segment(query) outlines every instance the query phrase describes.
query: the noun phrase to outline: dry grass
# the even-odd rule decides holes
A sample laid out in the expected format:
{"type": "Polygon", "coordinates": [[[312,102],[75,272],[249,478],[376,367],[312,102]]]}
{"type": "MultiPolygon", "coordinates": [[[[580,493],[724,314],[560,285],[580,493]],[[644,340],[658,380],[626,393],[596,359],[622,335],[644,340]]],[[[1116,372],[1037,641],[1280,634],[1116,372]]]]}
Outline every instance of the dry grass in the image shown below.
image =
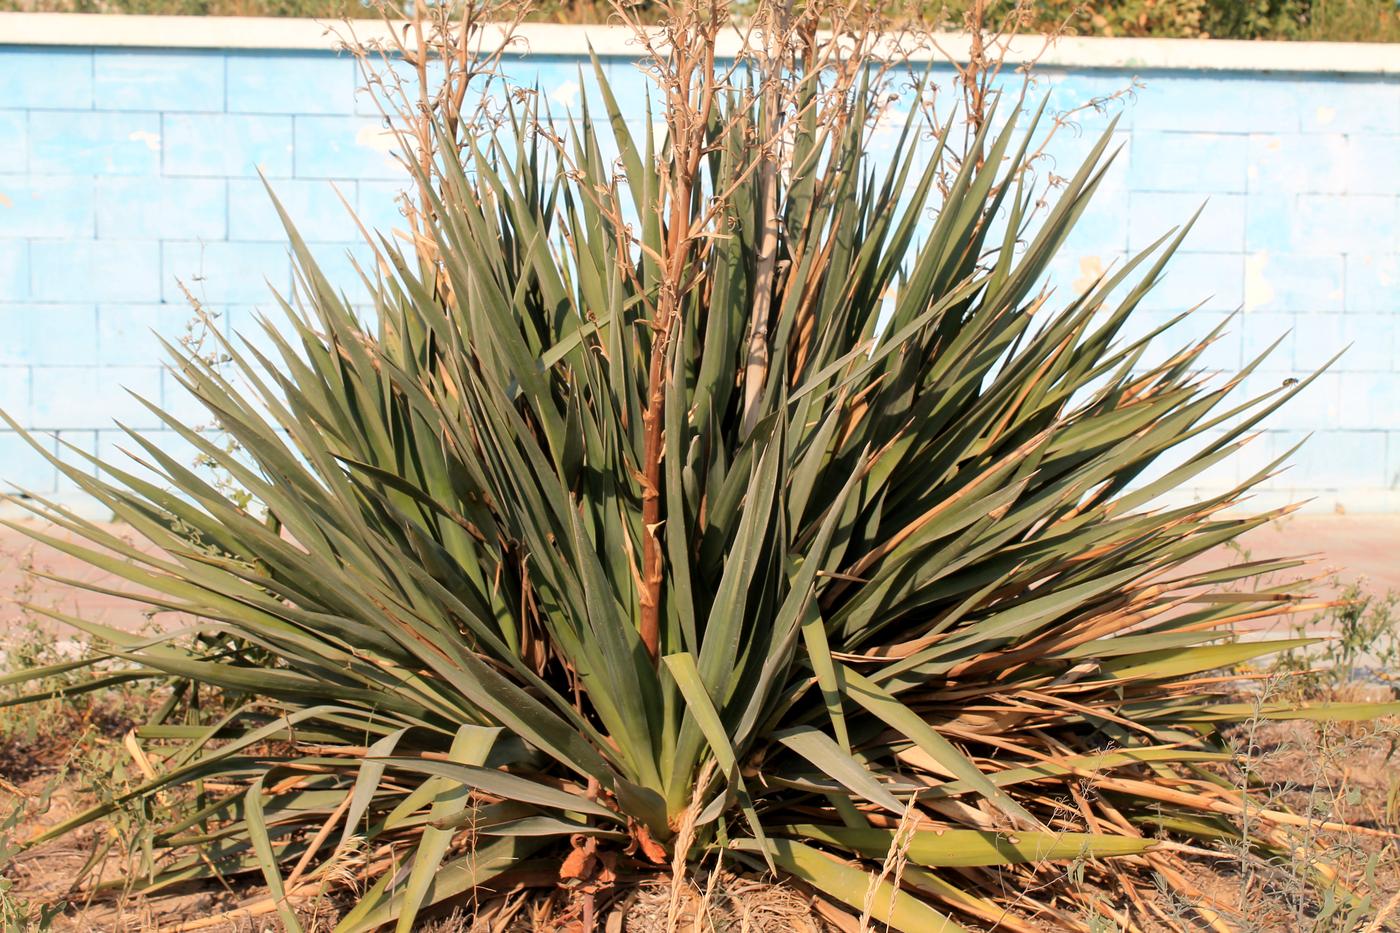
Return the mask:
{"type": "MultiPolygon", "coordinates": [[[[117,791],[137,770],[121,740],[129,728],[162,699],[155,691],[119,689],[0,710],[0,927],[5,930],[146,931],[193,929],[232,933],[278,929],[276,917],[237,915],[238,908],[266,901],[260,884],[194,885],[149,898],[115,893],[76,903],[67,885],[101,840],[89,831],[13,856],[10,845],[117,791]]],[[[1400,927],[1400,843],[1380,837],[1310,835],[1285,858],[1239,848],[1179,860],[1179,881],[1141,890],[1143,904],[1157,919],[1140,927],[1145,932],[1200,928],[1200,906],[1213,908],[1223,929],[1245,931],[1376,931],[1400,927]],[[1349,910],[1344,900],[1317,896],[1312,878],[1329,871],[1351,882],[1356,893],[1371,896],[1368,911],[1349,910]],[[1199,895],[1183,898],[1181,879],[1199,895]]],[[[422,929],[427,933],[519,933],[543,931],[761,933],[874,930],[802,886],[747,875],[707,861],[700,870],[620,880],[609,887],[540,884],[540,877],[484,903],[441,910],[422,929]]],[[[1256,805],[1379,829],[1400,830],[1400,721],[1361,724],[1260,721],[1245,723],[1232,733],[1239,761],[1212,773],[1231,787],[1249,787],[1256,805]]],[[[1300,676],[1311,665],[1285,657],[1269,680],[1252,682],[1243,698],[1266,702],[1281,692],[1305,689],[1342,702],[1376,702],[1395,698],[1394,690],[1378,682],[1400,636],[1392,597],[1313,621],[1338,632],[1338,647],[1324,647],[1310,661],[1329,671],[1345,663],[1345,675],[1300,676]]],[[[24,584],[8,595],[2,618],[10,635],[0,647],[0,672],[54,663],[82,648],[39,625],[20,607],[30,596],[24,584]]],[[[345,903],[325,899],[299,907],[306,930],[329,930],[345,903]]],[[[142,814],[122,812],[106,830],[134,840],[144,828],[142,814]]],[[[1100,915],[1084,915],[1082,924],[1093,933],[1116,928],[1100,915]]],[[[115,849],[104,877],[121,877],[125,864],[115,849]]],[[[902,853],[892,851],[886,873],[898,877],[902,853]]]]}
{"type": "MultiPolygon", "coordinates": [[[[602,890],[571,890],[563,886],[537,886],[511,892],[473,908],[459,906],[422,928],[433,933],[518,933],[548,931],[767,933],[794,931],[855,931],[861,927],[834,911],[814,891],[707,865],[674,887],[669,876],[622,880],[602,890]]],[[[1141,926],[1145,932],[1200,928],[1198,906],[1212,907],[1228,929],[1243,931],[1363,931],[1391,892],[1400,891],[1400,850],[1393,839],[1317,836],[1306,838],[1289,859],[1238,850],[1180,860],[1179,872],[1200,896],[1186,899],[1171,883],[1141,893],[1158,921],[1141,926]],[[1374,896],[1371,913],[1349,913],[1343,902],[1310,894],[1309,877],[1329,869],[1357,881],[1355,891],[1374,896]]],[[[1224,782],[1252,788],[1256,804],[1376,828],[1400,828],[1400,768],[1395,767],[1400,721],[1361,726],[1302,722],[1245,724],[1235,733],[1239,764],[1215,772],[1224,782]]],[[[56,729],[41,742],[9,745],[0,766],[4,812],[23,812],[11,835],[20,836],[62,820],[102,792],[92,778],[98,768],[114,768],[121,751],[120,720],[72,711],[73,722],[87,722],[87,729],[56,729]]],[[[5,925],[6,930],[169,931],[194,921],[213,933],[244,933],[279,928],[275,916],[210,919],[266,897],[262,885],[194,886],[149,898],[116,894],[70,905],[49,924],[5,925]]],[[[0,898],[1,917],[37,916],[39,904],[62,904],[69,895],[66,885],[98,840],[88,833],[22,854],[3,867],[11,886],[0,898]]],[[[324,901],[301,908],[307,930],[329,930],[342,904],[324,901]]],[[[1083,916],[1086,930],[1111,930],[1100,917],[1083,916]]],[[[1395,907],[1375,929],[1395,929],[1395,907]]],[[[1378,699],[1373,686],[1353,699],[1378,699]]]]}
{"type": "MultiPolygon", "coordinates": [[[[1233,929],[1243,931],[1294,931],[1314,933],[1367,929],[1391,893],[1400,890],[1400,847],[1396,840],[1369,836],[1339,837],[1319,834],[1304,837],[1289,857],[1266,857],[1254,852],[1227,849],[1219,860],[1188,860],[1185,874],[1233,929]],[[1350,881],[1355,892],[1373,897],[1369,911],[1350,911],[1342,901],[1309,892],[1309,877],[1329,870],[1350,881]]],[[[1400,722],[1394,720],[1352,727],[1301,722],[1247,724],[1235,734],[1242,757],[1238,766],[1220,773],[1238,786],[1250,786],[1259,807],[1286,807],[1293,811],[1367,827],[1395,830],[1400,827],[1400,779],[1395,756],[1400,722]]],[[[1185,919],[1194,907],[1166,888],[1158,893],[1157,905],[1172,919],[1185,919]]],[[[1395,929],[1393,913],[1388,921],[1382,916],[1376,929],[1395,929]]]]}

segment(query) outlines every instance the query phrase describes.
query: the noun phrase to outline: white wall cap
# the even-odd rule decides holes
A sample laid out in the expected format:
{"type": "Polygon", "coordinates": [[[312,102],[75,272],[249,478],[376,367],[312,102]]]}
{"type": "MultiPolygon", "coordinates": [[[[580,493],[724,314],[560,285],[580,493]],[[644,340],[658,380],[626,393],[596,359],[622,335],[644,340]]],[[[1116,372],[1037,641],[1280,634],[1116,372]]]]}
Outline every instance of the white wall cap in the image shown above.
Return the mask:
{"type": "MultiPolygon", "coordinates": [[[[1016,65],[1037,59],[1045,67],[1131,71],[1171,70],[1400,75],[1400,44],[1364,43],[1280,42],[1181,39],[1063,38],[1048,48],[1039,36],[1020,36],[1010,39],[1007,61],[1016,65]]],[[[360,42],[386,38],[393,27],[378,20],[341,21],[280,18],[115,15],[0,12],[0,45],[198,49],[334,50],[351,31],[360,42]]],[[[640,45],[627,28],[603,25],[526,24],[517,30],[518,47],[538,55],[584,56],[590,45],[602,56],[639,57],[640,45]]],[[[942,53],[927,49],[912,54],[915,61],[951,56],[964,61],[969,40],[965,34],[946,34],[936,37],[942,53]]],[[[721,51],[731,54],[741,43],[737,33],[721,36],[721,51]]]]}

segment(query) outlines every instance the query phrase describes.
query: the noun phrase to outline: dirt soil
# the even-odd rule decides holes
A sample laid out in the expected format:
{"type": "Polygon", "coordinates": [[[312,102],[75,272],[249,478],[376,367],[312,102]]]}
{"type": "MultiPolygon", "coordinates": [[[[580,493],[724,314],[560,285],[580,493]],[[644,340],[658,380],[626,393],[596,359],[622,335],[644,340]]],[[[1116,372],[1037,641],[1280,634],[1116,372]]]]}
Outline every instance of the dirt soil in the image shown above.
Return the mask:
{"type": "MultiPolygon", "coordinates": [[[[1157,918],[1142,930],[1201,929],[1264,931],[1400,930],[1400,843],[1383,835],[1318,834],[1286,858],[1214,849],[1209,841],[1199,843],[1205,854],[1183,857],[1178,868],[1194,895],[1144,876],[1138,903],[1157,918]],[[1318,901],[1305,885],[1333,866],[1359,894],[1370,894],[1382,917],[1351,918],[1336,902],[1318,901]]],[[[23,725],[0,730],[0,864],[4,865],[6,845],[63,822],[119,783],[123,768],[133,767],[121,739],[158,697],[128,692],[90,703],[0,710],[23,725]]],[[[1379,830],[1400,831],[1400,720],[1367,727],[1280,723],[1241,730],[1234,738],[1247,766],[1218,774],[1232,786],[1251,786],[1259,807],[1275,807],[1379,830]]],[[[590,905],[557,888],[531,888],[487,904],[485,910],[442,915],[424,930],[445,933],[468,931],[582,930],[587,910],[602,933],[664,930],[671,897],[670,884],[658,879],[595,896],[590,905]]],[[[236,883],[186,888],[152,898],[109,896],[70,905],[51,922],[55,931],[279,930],[275,914],[220,916],[243,905],[266,905],[266,890],[258,885],[236,883]]],[[[685,929],[766,933],[855,929],[805,889],[727,872],[684,889],[680,904],[685,929]]],[[[1400,534],[1400,517],[1303,516],[1255,532],[1245,543],[1258,554],[1321,552],[1321,566],[1350,566],[1371,594],[1400,590],[1400,563],[1392,560],[1400,534]]],[[[96,573],[50,551],[30,548],[12,533],[0,540],[0,621],[20,617],[19,603],[60,604],[61,609],[131,630],[173,620],[149,618],[126,601],[86,594],[25,575],[29,567],[97,582],[96,573]]],[[[0,886],[0,928],[13,931],[15,911],[69,899],[68,885],[101,842],[127,831],[119,820],[113,826],[38,847],[5,865],[0,886]]],[[[330,930],[339,905],[327,901],[306,910],[305,930],[330,930]]],[[[118,878],[122,866],[113,858],[102,876],[118,878]]],[[[1238,553],[1220,553],[1219,564],[1238,558],[1238,553]]],[[[1094,933],[1115,927],[1085,924],[1094,933]]],[[[1371,695],[1341,699],[1379,700],[1371,695]]]]}
{"type": "MultiPolygon", "coordinates": [[[[1377,835],[1353,836],[1320,832],[1289,857],[1263,857],[1202,844],[1203,855],[1182,857],[1176,867],[1194,893],[1190,898],[1144,874],[1138,886],[1139,902],[1156,916],[1140,928],[1146,933],[1175,930],[1220,929],[1280,932],[1362,930],[1373,914],[1359,920],[1308,892],[1307,879],[1334,866],[1358,894],[1373,895],[1373,911],[1400,889],[1400,841],[1377,835]]],[[[1400,830],[1400,770],[1397,766],[1400,720],[1362,727],[1271,722],[1241,729],[1233,737],[1246,766],[1218,772],[1230,785],[1252,785],[1257,805],[1380,830],[1400,830]]],[[[105,832],[123,833],[119,820],[115,826],[66,838],[20,855],[3,873],[14,883],[0,903],[69,903],[52,924],[53,931],[208,931],[227,933],[281,929],[261,885],[240,882],[191,886],[148,898],[110,894],[81,903],[67,888],[105,832]],[[220,916],[251,904],[258,914],[220,916]]],[[[119,754],[126,721],[117,715],[57,724],[30,743],[12,743],[0,760],[0,800],[6,811],[21,797],[29,810],[11,835],[20,839],[64,821],[94,801],[92,771],[74,763],[86,755],[103,767],[102,751],[119,754]]],[[[577,895],[554,886],[532,887],[488,903],[483,910],[454,912],[437,918],[424,930],[439,933],[584,931],[585,909],[592,913],[598,933],[659,933],[664,930],[672,892],[665,876],[598,894],[587,909],[577,895]]],[[[681,890],[678,930],[766,933],[848,931],[856,928],[806,889],[725,871],[713,880],[703,875],[681,890]]],[[[324,901],[302,910],[306,931],[330,930],[343,903],[324,901]]],[[[118,878],[123,865],[114,856],[101,874],[118,878]]],[[[1369,930],[1398,929],[1386,923],[1369,930]]]]}

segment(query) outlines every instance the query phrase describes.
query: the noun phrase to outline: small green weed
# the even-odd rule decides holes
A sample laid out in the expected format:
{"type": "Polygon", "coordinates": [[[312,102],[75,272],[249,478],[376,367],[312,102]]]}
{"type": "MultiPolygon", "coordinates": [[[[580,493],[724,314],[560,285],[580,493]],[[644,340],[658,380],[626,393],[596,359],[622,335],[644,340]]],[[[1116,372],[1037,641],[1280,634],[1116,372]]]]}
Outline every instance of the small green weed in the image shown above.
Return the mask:
{"type": "MultiPolygon", "coordinates": [[[[16,889],[16,882],[11,878],[0,874],[0,929],[7,933],[44,933],[52,928],[54,920],[67,908],[66,902],[46,904],[24,895],[16,889]]],[[[62,783],[63,775],[59,773],[46,783],[40,793],[32,797],[13,793],[14,788],[5,787],[9,800],[0,817],[0,866],[5,866],[21,849],[14,838],[30,819],[48,809],[53,792],[62,783]]]]}
{"type": "Polygon", "coordinates": [[[1329,696],[1354,685],[1368,683],[1394,686],[1400,673],[1400,593],[1391,591],[1382,596],[1368,595],[1358,582],[1343,587],[1339,602],[1320,617],[1296,623],[1291,627],[1297,636],[1321,632],[1325,635],[1320,643],[1283,652],[1275,660],[1275,670],[1295,676],[1298,686],[1309,694],[1329,696]]]}
{"type": "MultiPolygon", "coordinates": [[[[121,740],[136,722],[144,721],[168,691],[158,683],[117,683],[95,690],[74,689],[92,682],[81,659],[92,656],[95,647],[82,639],[60,638],[24,607],[31,597],[28,574],[6,598],[11,608],[0,616],[4,636],[0,643],[0,933],[31,933],[49,930],[67,904],[50,890],[39,892],[26,886],[27,874],[18,872],[14,860],[38,825],[51,821],[56,792],[88,801],[111,802],[140,779],[121,740]],[[16,682],[15,673],[43,671],[41,679],[16,682]]],[[[155,824],[138,808],[120,807],[112,817],[111,830],[99,846],[111,849],[115,841],[126,840],[126,850],[138,849],[155,824]]],[[[31,558],[8,556],[28,567],[31,558]]]]}

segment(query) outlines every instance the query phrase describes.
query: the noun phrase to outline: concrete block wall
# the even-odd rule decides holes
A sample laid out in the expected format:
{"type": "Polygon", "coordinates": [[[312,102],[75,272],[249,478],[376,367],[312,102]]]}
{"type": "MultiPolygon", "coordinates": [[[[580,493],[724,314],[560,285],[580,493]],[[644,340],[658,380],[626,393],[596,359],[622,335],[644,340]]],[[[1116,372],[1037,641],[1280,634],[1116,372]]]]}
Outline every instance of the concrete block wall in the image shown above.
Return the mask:
{"type": "MultiPolygon", "coordinates": [[[[365,253],[342,198],[372,227],[388,228],[399,220],[392,197],[402,183],[389,138],[349,58],[318,50],[116,47],[0,44],[0,410],[82,452],[106,457],[124,442],[113,421],[158,430],[156,418],[126,390],[199,422],[163,365],[158,336],[179,341],[192,317],[182,289],[189,288],[228,330],[249,331],[258,309],[272,309],[269,287],[286,293],[292,278],[283,232],[257,174],[265,175],[335,279],[354,292],[351,258],[365,253]]],[[[1057,265],[1061,285],[1084,281],[1206,206],[1184,250],[1140,314],[1144,330],[1198,302],[1203,308],[1180,329],[1183,338],[1205,332],[1237,309],[1241,312],[1208,358],[1211,366],[1234,371],[1280,337],[1283,341],[1250,385],[1264,389],[1309,372],[1350,343],[1351,349],[1296,402],[1273,416],[1253,449],[1201,479],[1202,490],[1231,482],[1313,433],[1286,476],[1270,482],[1264,499],[1315,498],[1314,508],[1362,511],[1400,509],[1400,132],[1400,73],[1189,71],[1125,64],[1082,68],[1069,63],[1045,67],[1035,93],[1051,94],[1051,110],[1064,110],[1141,81],[1130,101],[1110,106],[1122,149],[1096,203],[1057,265]]],[[[587,58],[539,55],[514,65],[514,77],[538,84],[554,105],[579,106],[587,58]]],[[[0,477],[37,492],[72,497],[72,490],[10,431],[0,431],[0,477]]],[[[1061,173],[1072,168],[1109,117],[1090,109],[1076,116],[1081,132],[1063,131],[1051,149],[1061,173]]],[[[624,56],[605,60],[627,112],[642,115],[644,82],[624,56]]],[[[183,446],[172,432],[154,431],[156,441],[178,452],[183,446]]]]}
{"type": "MultiPolygon", "coordinates": [[[[1394,511],[1400,508],[1400,294],[1400,82],[1393,76],[1229,73],[1207,75],[1165,71],[1140,73],[1143,86],[1118,123],[1126,145],[1086,237],[1076,235],[1064,260],[1089,273],[1144,247],[1205,203],[1201,216],[1160,286],[1144,302],[1139,327],[1145,330],[1192,305],[1202,306],[1179,330],[1183,338],[1202,335],[1236,311],[1226,333],[1206,354],[1207,365],[1234,372],[1279,342],[1245,389],[1262,391],[1305,376],[1342,353],[1308,390],[1265,421],[1266,432],[1249,450],[1202,479],[1202,492],[1244,478],[1307,438],[1285,473],[1265,483],[1257,502],[1271,504],[1308,498],[1317,510],[1394,511]]],[[[1070,72],[1059,77],[1064,91],[1087,78],[1070,72]]],[[[1102,117],[1085,119],[1086,137],[1102,117]]],[[[1098,74],[1091,81],[1129,76],[1098,74]]]]}

